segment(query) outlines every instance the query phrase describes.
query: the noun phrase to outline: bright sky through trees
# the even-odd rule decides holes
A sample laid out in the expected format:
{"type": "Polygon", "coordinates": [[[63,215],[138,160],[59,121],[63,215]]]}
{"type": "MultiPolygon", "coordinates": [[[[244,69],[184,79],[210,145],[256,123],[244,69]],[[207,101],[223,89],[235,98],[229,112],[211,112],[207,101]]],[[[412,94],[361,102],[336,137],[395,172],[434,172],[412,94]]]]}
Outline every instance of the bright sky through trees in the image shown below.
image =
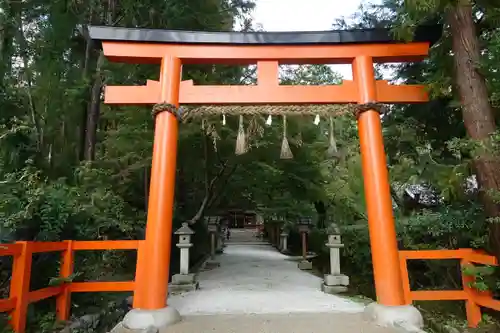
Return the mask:
{"type": "MultiPolygon", "coordinates": [[[[265,31],[315,31],[330,30],[335,19],[343,17],[348,17],[352,15],[363,2],[368,2],[361,0],[256,0],[256,8],[253,15],[255,23],[261,25],[265,31]]],[[[352,79],[351,67],[347,65],[337,65],[333,68],[340,73],[346,79],[352,79]]],[[[370,0],[371,3],[379,3],[381,0],[370,0]]]]}

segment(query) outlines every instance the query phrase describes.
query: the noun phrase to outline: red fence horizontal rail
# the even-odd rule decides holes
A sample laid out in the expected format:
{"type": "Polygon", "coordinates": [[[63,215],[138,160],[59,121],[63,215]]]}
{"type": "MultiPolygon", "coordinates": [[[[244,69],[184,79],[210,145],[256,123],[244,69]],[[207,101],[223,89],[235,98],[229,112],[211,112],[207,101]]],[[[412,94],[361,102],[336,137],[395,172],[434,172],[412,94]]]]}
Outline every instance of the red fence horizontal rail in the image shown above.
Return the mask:
{"type": "Polygon", "coordinates": [[[0,299],[0,313],[10,311],[14,309],[16,304],[16,298],[9,298],[7,299],[0,299]]]}
{"type": "Polygon", "coordinates": [[[51,286],[32,291],[29,290],[31,271],[32,255],[35,253],[62,252],[61,278],[68,278],[73,274],[74,251],[111,250],[138,250],[142,240],[124,240],[108,241],[73,241],[51,242],[18,242],[10,244],[0,244],[0,256],[12,256],[14,264],[9,298],[0,300],[0,312],[8,312],[12,318],[10,322],[15,332],[23,333],[25,329],[27,309],[28,304],[55,297],[57,302],[56,306],[58,319],[67,321],[69,314],[71,293],[78,292],[114,292],[135,291],[135,281],[111,281],[65,282],[57,286],[51,286]]]}
{"type": "Polygon", "coordinates": [[[431,301],[432,300],[464,300],[468,299],[468,295],[462,290],[445,290],[447,291],[439,290],[425,290],[423,291],[411,291],[411,296],[412,300],[417,301],[423,300],[423,301],[427,300],[431,301]]]}
{"type": "Polygon", "coordinates": [[[141,241],[137,240],[121,240],[123,241],[117,240],[119,241],[73,241],[73,250],[132,250],[137,249],[141,241]]]}
{"type": "Polygon", "coordinates": [[[70,288],[71,292],[114,292],[133,291],[135,286],[135,281],[106,282],[96,282],[77,282],[71,283],[70,288]]]}
{"type": "Polygon", "coordinates": [[[18,244],[14,244],[16,243],[12,244],[0,244],[0,256],[13,256],[17,255],[21,253],[22,247],[18,244]]]}
{"type": "Polygon", "coordinates": [[[469,262],[474,263],[482,264],[485,265],[498,266],[498,262],[496,258],[494,256],[488,255],[489,254],[477,250],[473,250],[467,258],[469,262]]]}
{"type": "Polygon", "coordinates": [[[445,259],[459,259],[463,258],[467,256],[471,253],[471,249],[458,249],[456,250],[410,250],[400,251],[400,257],[404,257],[404,258],[412,260],[445,259]]]}
{"type": "Polygon", "coordinates": [[[67,249],[67,243],[65,242],[30,242],[30,245],[31,253],[39,253],[54,252],[63,251],[67,249]]]}
{"type": "Polygon", "coordinates": [[[475,298],[475,302],[479,305],[488,308],[498,311],[500,311],[500,301],[493,299],[489,296],[476,296],[475,298]]]}
{"type": "Polygon", "coordinates": [[[466,311],[469,327],[477,327],[481,320],[481,307],[484,307],[500,311],[500,301],[493,299],[491,292],[482,292],[474,289],[472,285],[476,277],[466,275],[462,272],[462,278],[463,290],[432,290],[412,291],[410,288],[409,273],[408,274],[407,260],[441,260],[454,259],[459,260],[462,268],[475,264],[498,266],[498,260],[493,256],[489,255],[482,251],[471,249],[459,249],[457,250],[424,250],[400,251],[400,263],[403,281],[403,286],[406,302],[408,304],[414,301],[456,300],[466,301],[466,311]]]}
{"type": "Polygon", "coordinates": [[[61,286],[56,286],[52,287],[48,287],[29,292],[28,301],[29,303],[33,303],[49,298],[59,295],[62,291],[63,287],[61,286]]]}

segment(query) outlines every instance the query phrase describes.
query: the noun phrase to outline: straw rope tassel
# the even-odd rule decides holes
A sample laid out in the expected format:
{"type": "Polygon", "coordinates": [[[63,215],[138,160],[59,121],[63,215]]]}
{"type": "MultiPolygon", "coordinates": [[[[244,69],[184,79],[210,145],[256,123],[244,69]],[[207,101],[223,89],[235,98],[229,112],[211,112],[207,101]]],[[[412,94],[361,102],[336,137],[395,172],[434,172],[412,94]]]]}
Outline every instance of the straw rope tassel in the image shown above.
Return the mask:
{"type": "Polygon", "coordinates": [[[266,125],[269,126],[271,126],[272,122],[272,115],[269,115],[266,121],[266,125]]]}
{"type": "Polygon", "coordinates": [[[289,143],[287,137],[287,122],[286,117],[287,116],[283,115],[283,139],[281,149],[280,158],[283,159],[291,159],[293,158],[293,154],[290,148],[289,143]]]}
{"type": "Polygon", "coordinates": [[[327,156],[331,158],[338,157],[338,151],[336,141],[334,135],[334,122],[333,117],[330,117],[329,119],[330,123],[329,134],[329,147],[327,151],[327,156]]]}
{"type": "Polygon", "coordinates": [[[316,124],[316,126],[319,125],[320,121],[320,117],[317,113],[313,122],[315,126],[316,124]]]}
{"type": "Polygon", "coordinates": [[[235,154],[237,155],[241,155],[247,152],[246,145],[246,136],[245,132],[243,119],[243,115],[239,115],[239,125],[237,137],[236,142],[235,154]]]}

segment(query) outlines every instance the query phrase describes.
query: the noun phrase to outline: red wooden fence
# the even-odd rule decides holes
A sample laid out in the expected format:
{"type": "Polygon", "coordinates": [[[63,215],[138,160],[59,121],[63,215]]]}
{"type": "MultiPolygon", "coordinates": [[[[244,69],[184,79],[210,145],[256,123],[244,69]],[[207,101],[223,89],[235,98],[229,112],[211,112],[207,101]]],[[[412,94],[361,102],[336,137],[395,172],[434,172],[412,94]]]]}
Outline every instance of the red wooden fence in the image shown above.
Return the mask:
{"type": "Polygon", "coordinates": [[[478,250],[468,249],[460,249],[456,250],[429,250],[407,251],[400,251],[400,265],[403,278],[405,297],[407,304],[417,301],[448,300],[456,300],[465,301],[467,318],[470,327],[477,327],[481,319],[481,307],[489,308],[500,311],[500,301],[493,299],[491,292],[482,292],[475,289],[471,285],[474,281],[475,277],[464,275],[463,269],[474,264],[498,266],[496,258],[478,250]],[[462,270],[462,284],[463,286],[461,290],[448,290],[412,291],[410,288],[410,283],[407,265],[407,260],[416,260],[418,259],[422,260],[451,259],[459,259],[462,270]]]}
{"type": "Polygon", "coordinates": [[[30,286],[32,258],[33,253],[56,252],[61,252],[61,259],[60,278],[69,278],[73,272],[74,258],[74,251],[95,250],[138,250],[143,241],[134,240],[116,241],[68,241],[59,242],[17,242],[13,244],[0,244],[0,256],[14,256],[9,298],[0,300],[0,312],[9,312],[11,327],[18,333],[23,333],[26,325],[26,318],[28,305],[51,297],[56,297],[56,303],[57,319],[62,320],[68,320],[70,315],[71,293],[86,292],[134,291],[135,287],[134,281],[114,282],[65,282],[58,286],[53,286],[31,291],[29,290],[30,286]]]}

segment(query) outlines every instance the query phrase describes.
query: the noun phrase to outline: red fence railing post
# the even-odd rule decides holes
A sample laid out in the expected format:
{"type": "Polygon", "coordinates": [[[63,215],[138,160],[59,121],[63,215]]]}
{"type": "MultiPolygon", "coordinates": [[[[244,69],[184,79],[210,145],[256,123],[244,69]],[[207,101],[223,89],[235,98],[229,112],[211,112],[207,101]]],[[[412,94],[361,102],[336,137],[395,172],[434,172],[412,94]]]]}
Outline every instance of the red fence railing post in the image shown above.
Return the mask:
{"type": "Polygon", "coordinates": [[[409,305],[412,304],[411,291],[411,289],[409,275],[407,263],[407,259],[404,252],[400,251],[399,252],[399,257],[401,273],[402,279],[405,304],[409,305]]]}
{"type": "Polygon", "coordinates": [[[467,320],[468,320],[469,327],[477,327],[482,319],[481,310],[480,306],[477,305],[474,300],[474,294],[477,292],[469,285],[475,281],[475,277],[464,274],[464,269],[473,265],[468,259],[464,258],[460,262],[463,288],[469,298],[465,302],[467,320]]]}
{"type": "Polygon", "coordinates": [[[145,247],[145,241],[141,240],[138,245],[137,252],[136,272],[135,275],[133,297],[133,308],[142,308],[144,304],[144,300],[141,298],[144,293],[140,289],[144,284],[147,277],[146,272],[143,270],[146,259],[146,255],[147,255],[145,247]]]}
{"type": "Polygon", "coordinates": [[[21,253],[14,257],[10,290],[10,298],[15,298],[15,308],[11,311],[10,316],[11,316],[10,323],[14,331],[18,333],[24,333],[26,325],[27,310],[29,303],[28,299],[30,288],[30,282],[32,258],[31,247],[30,249],[31,242],[21,241],[15,243],[21,245],[21,253]]]}
{"type": "MultiPolygon", "coordinates": [[[[69,319],[71,303],[71,282],[63,282],[61,294],[58,295],[56,301],[56,315],[58,320],[62,321],[66,321],[69,319]]],[[[67,249],[61,253],[62,258],[60,270],[60,278],[69,278],[73,274],[74,266],[74,260],[73,241],[68,239],[67,244],[67,249]]]]}

